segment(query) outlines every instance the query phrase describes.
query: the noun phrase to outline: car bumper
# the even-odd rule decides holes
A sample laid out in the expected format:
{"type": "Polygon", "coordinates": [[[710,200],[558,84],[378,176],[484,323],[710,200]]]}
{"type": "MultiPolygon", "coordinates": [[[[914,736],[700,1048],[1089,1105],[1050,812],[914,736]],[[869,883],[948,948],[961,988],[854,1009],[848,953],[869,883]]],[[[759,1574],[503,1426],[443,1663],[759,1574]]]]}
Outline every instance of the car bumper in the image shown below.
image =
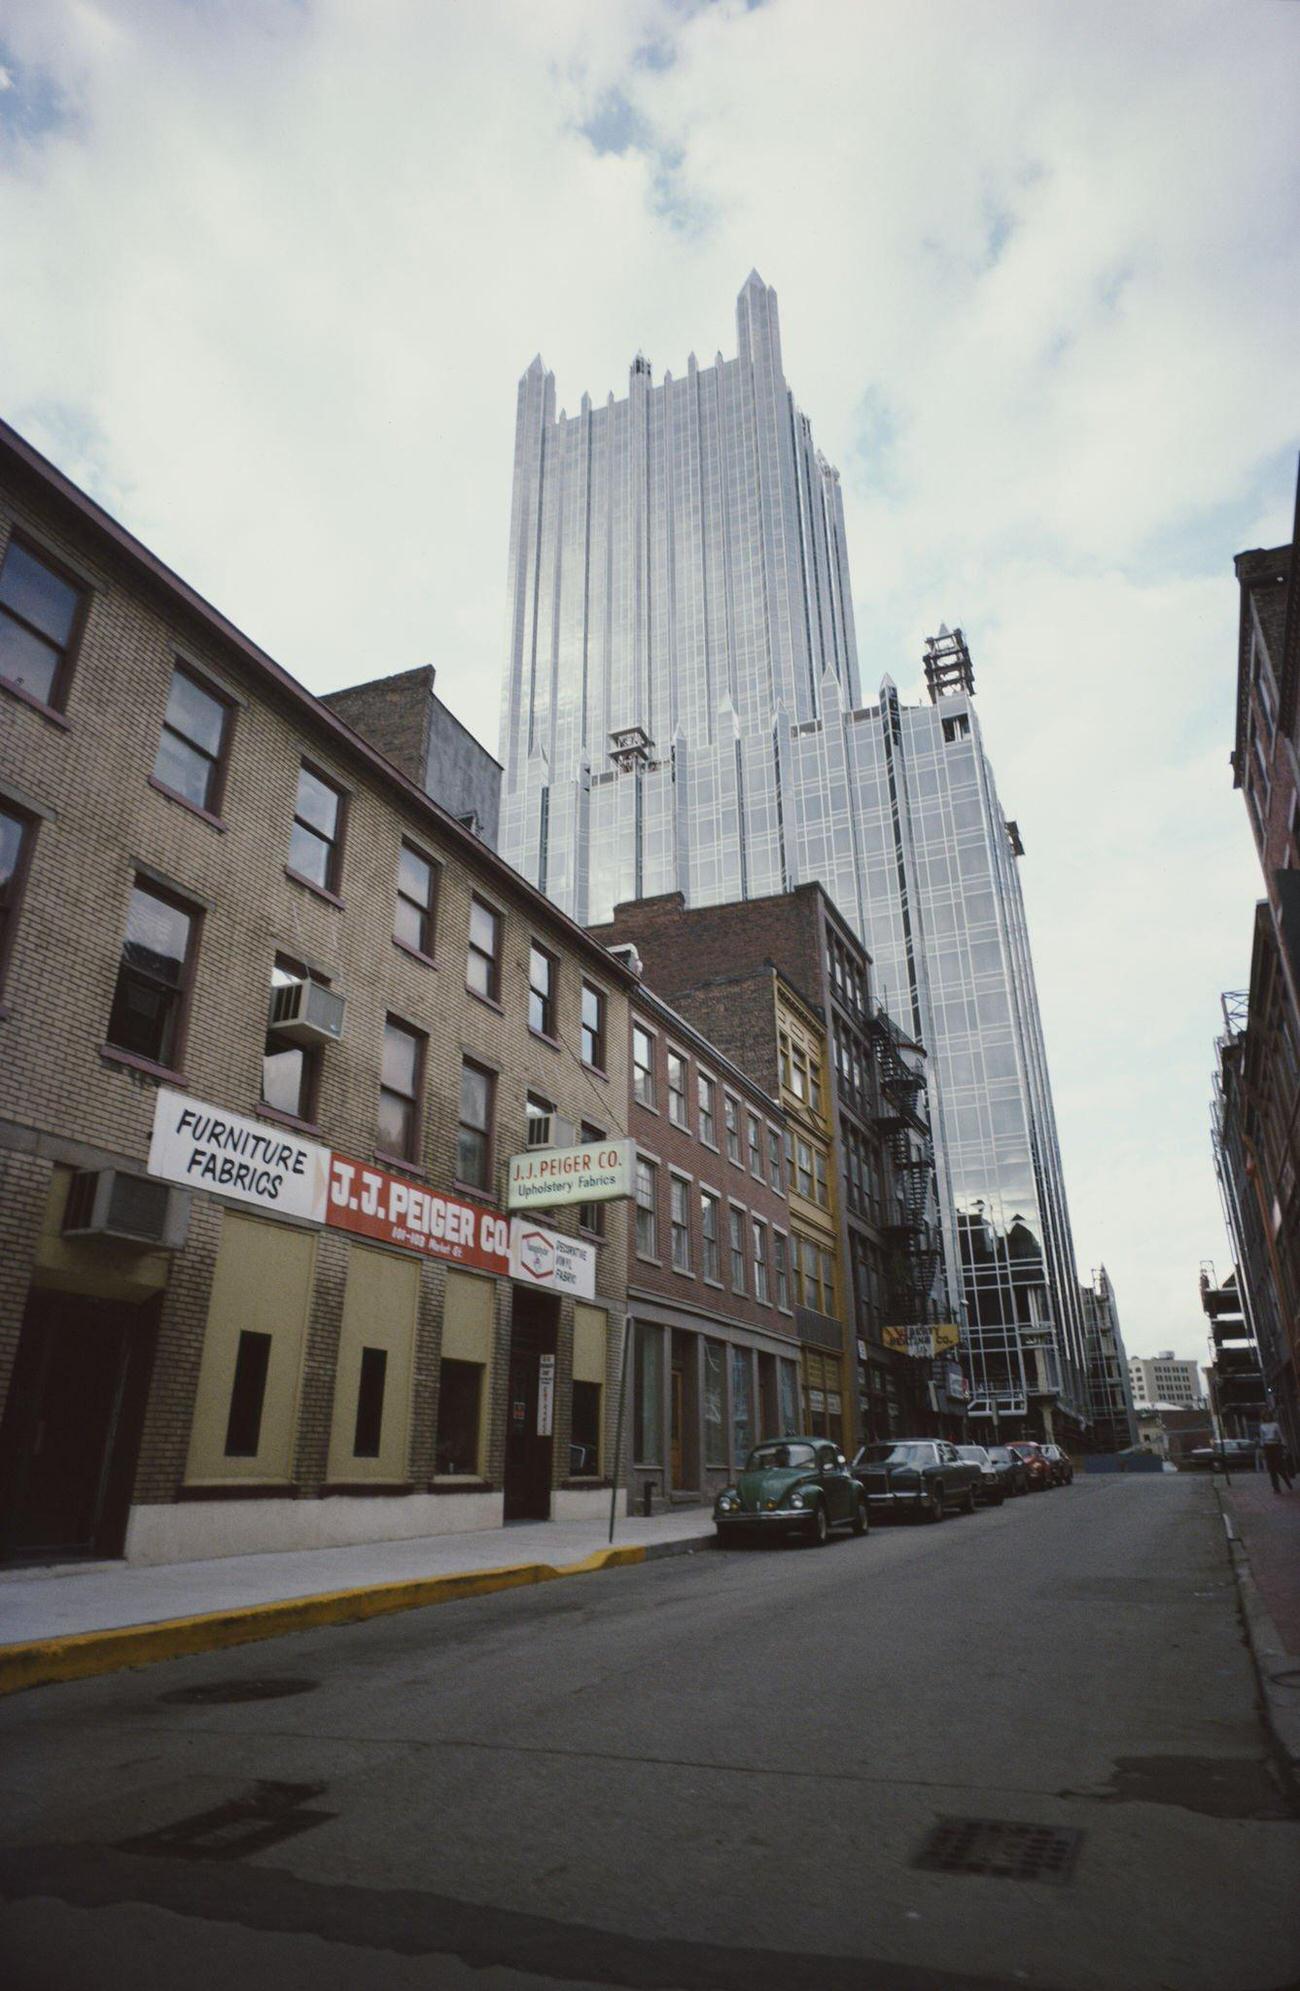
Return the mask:
{"type": "Polygon", "coordinates": [[[929,1499],[929,1488],[922,1488],[914,1490],[895,1490],[876,1492],[867,1490],[866,1495],[869,1505],[885,1507],[896,1506],[917,1506],[926,1504],[929,1499]]]}
{"type": "Polygon", "coordinates": [[[749,1530],[770,1531],[782,1528],[795,1529],[812,1525],[815,1509],[806,1508],[799,1510],[763,1510],[756,1512],[715,1513],[714,1522],[720,1532],[741,1532],[749,1530]]]}

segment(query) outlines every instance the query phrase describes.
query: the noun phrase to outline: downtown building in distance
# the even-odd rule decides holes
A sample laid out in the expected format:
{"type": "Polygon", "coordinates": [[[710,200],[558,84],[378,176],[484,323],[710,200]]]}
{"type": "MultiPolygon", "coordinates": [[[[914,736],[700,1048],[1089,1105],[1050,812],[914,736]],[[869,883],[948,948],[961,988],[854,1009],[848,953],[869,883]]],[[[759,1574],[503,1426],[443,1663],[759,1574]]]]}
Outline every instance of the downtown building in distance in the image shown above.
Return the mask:
{"type": "Polygon", "coordinates": [[[1089,1421],[1085,1332],[1017,864],[1020,836],[1004,815],[981,740],[967,646],[945,630],[927,646],[928,704],[906,705],[886,678],[875,703],[862,704],[840,485],[784,379],[775,293],[752,271],[737,302],[738,356],[654,384],[648,359],[633,360],[626,398],[556,415],[554,380],[537,357],[519,383],[509,566],[510,636],[502,715],[501,854],[582,925],[606,924],[618,904],[680,892],[688,908],[762,898],[817,880],[866,941],[881,1002],[928,1052],[942,1239],[931,1313],[965,1323],[976,1415],[987,1431],[1054,1430],[1054,1412],[1081,1427],[1089,1421]]]}

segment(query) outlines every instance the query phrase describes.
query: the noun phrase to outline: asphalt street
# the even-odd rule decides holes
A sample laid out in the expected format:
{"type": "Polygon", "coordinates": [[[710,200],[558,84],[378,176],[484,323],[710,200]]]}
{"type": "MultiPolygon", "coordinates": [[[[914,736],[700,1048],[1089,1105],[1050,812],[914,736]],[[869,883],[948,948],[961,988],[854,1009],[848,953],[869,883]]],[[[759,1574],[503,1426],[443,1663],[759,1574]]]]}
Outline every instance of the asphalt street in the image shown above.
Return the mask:
{"type": "Polygon", "coordinates": [[[135,1991],[364,1991],[365,1987],[631,1986],[700,1991],[1030,1986],[1046,1991],[1279,1991],[1300,1979],[1300,1826],[1271,1773],[1217,1507],[1204,1479],[1095,1477],[939,1527],[881,1526],[823,1549],[718,1550],[20,1695],[0,1704],[0,1979],[12,1991],[123,1984],[135,1991]],[[974,1849],[1039,1867],[1039,1878],[936,1870],[915,1863],[944,1820],[981,1821],[1000,1829],[974,1849]]]}

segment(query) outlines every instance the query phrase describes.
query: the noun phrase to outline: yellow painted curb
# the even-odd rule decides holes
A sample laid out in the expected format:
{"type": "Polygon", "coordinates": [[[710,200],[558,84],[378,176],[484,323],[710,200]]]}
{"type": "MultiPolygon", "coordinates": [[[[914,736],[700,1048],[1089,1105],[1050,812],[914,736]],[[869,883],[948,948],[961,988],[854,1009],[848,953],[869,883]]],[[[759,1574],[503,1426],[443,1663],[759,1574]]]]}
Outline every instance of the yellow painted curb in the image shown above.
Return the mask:
{"type": "Polygon", "coordinates": [[[0,1646],[0,1696],[34,1686],[97,1676],[119,1670],[276,1637],[286,1633],[367,1620],[375,1617],[643,1562],[647,1558],[644,1545],[600,1550],[569,1566],[534,1563],[367,1586],[139,1625],[0,1646]]]}

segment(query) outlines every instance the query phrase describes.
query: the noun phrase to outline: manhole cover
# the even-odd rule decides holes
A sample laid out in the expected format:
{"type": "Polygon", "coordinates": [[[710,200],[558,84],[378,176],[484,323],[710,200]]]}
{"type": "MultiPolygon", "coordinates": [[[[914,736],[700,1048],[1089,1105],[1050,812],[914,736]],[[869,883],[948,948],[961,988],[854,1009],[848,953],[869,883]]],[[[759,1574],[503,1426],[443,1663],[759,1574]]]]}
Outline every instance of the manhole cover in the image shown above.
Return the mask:
{"type": "Polygon", "coordinates": [[[297,1678],[275,1678],[271,1679],[246,1679],[211,1682],[171,1691],[159,1697],[161,1703],[181,1705],[206,1705],[229,1704],[291,1697],[316,1690],[320,1683],[313,1680],[297,1678]]]}
{"type": "Polygon", "coordinates": [[[1065,1884],[1071,1877],[1083,1835],[1080,1830],[1006,1821],[946,1818],[939,1821],[913,1862],[916,1867],[940,1872],[1065,1884]]]}

